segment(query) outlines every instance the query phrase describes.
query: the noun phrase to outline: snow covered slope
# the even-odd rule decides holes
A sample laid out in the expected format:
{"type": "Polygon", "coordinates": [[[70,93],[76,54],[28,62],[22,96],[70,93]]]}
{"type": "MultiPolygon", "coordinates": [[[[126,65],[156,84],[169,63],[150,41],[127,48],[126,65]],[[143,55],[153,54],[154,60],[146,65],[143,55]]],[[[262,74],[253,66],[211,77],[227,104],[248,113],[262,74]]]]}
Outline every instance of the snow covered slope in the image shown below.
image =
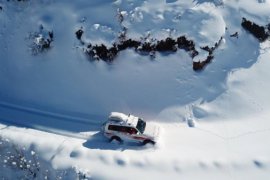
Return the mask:
{"type": "MultiPolygon", "coordinates": [[[[270,110],[269,94],[270,86],[267,82],[269,75],[270,40],[261,43],[250,33],[241,27],[243,16],[261,26],[270,24],[270,1],[217,0],[213,1],[201,0],[139,0],[67,1],[63,0],[9,1],[0,0],[0,121],[1,125],[0,136],[10,139],[16,144],[29,148],[34,146],[39,155],[55,167],[60,169],[73,167],[87,170],[93,179],[183,179],[268,179],[270,167],[270,144],[267,140],[270,136],[270,123],[268,119],[270,110]],[[112,62],[99,61],[89,58],[85,53],[86,44],[82,44],[76,37],[75,32],[80,28],[84,31],[81,41],[93,44],[103,44],[109,47],[118,40],[119,33],[123,30],[123,26],[127,28],[126,37],[138,40],[164,39],[185,36],[194,42],[199,55],[193,58],[185,51],[179,49],[175,52],[157,52],[154,59],[132,48],[121,51],[112,62]],[[100,126],[111,111],[130,113],[143,117],[148,121],[158,122],[162,128],[162,138],[157,147],[142,147],[131,144],[110,144],[98,133],[100,126]],[[213,53],[214,58],[202,71],[196,72],[192,70],[193,63],[204,60],[208,53],[200,47],[212,47],[222,38],[221,44],[213,53]],[[35,34],[48,35],[48,31],[54,34],[49,49],[33,51],[36,42],[35,34]],[[120,22],[119,15],[123,18],[120,22]]],[[[0,178],[8,176],[0,173],[0,178]]]]}

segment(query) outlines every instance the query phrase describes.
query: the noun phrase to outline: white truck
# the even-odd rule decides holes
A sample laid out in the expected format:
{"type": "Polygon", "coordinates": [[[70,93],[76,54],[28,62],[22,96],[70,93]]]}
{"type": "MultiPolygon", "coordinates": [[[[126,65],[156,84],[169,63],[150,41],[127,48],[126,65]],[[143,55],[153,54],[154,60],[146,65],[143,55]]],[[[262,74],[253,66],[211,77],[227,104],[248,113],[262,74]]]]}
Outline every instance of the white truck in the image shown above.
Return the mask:
{"type": "Polygon", "coordinates": [[[154,145],[156,143],[159,136],[160,131],[160,127],[152,123],[146,123],[143,119],[129,114],[129,115],[117,112],[112,112],[108,118],[108,120],[104,123],[102,127],[102,131],[105,137],[109,138],[110,142],[114,140],[115,140],[121,143],[124,141],[133,142],[139,142],[145,145],[149,143],[154,145]]]}

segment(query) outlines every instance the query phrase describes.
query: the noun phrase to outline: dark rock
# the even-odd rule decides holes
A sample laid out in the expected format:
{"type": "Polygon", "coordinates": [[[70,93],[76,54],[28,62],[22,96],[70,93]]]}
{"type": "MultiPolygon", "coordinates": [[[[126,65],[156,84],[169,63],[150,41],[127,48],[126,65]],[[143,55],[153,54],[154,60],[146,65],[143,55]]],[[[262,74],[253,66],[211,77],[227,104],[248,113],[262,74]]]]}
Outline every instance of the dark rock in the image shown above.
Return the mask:
{"type": "Polygon", "coordinates": [[[245,18],[242,18],[242,22],[241,24],[243,28],[249,32],[256,38],[261,42],[265,41],[269,36],[266,31],[264,27],[262,26],[260,26],[250,21],[245,18]]]}
{"type": "Polygon", "coordinates": [[[265,27],[267,27],[268,32],[270,32],[270,24],[269,24],[265,27]]]}
{"type": "MultiPolygon", "coordinates": [[[[180,36],[182,37],[179,37],[175,40],[169,37],[164,40],[157,41],[157,43],[143,42],[143,43],[139,41],[130,39],[120,42],[122,43],[116,44],[114,43],[112,47],[111,48],[107,48],[104,44],[91,46],[93,45],[92,44],[88,44],[86,49],[86,53],[91,57],[97,60],[101,59],[105,61],[111,61],[116,57],[119,52],[128,48],[133,48],[139,52],[140,53],[149,55],[151,58],[155,58],[156,51],[157,52],[162,52],[166,51],[169,52],[173,52],[177,51],[177,49],[176,45],[181,49],[183,49],[188,52],[189,52],[190,56],[193,58],[199,54],[197,50],[195,48],[195,44],[192,40],[188,40],[185,36],[180,36]]],[[[200,48],[208,52],[208,55],[205,60],[197,62],[193,62],[193,70],[197,71],[202,70],[205,66],[211,62],[214,57],[213,54],[214,50],[220,45],[223,38],[221,37],[219,41],[215,43],[216,44],[212,47],[206,46],[200,48]]]]}
{"type": "MultiPolygon", "coordinates": [[[[128,48],[133,48],[138,52],[142,54],[150,55],[151,58],[155,58],[156,51],[157,52],[176,52],[177,50],[176,44],[180,48],[185,50],[189,52],[190,56],[193,58],[198,55],[198,51],[196,51],[194,42],[190,40],[187,40],[185,36],[181,36],[183,37],[180,37],[175,40],[169,37],[164,40],[157,41],[157,43],[143,42],[131,39],[124,40],[117,44],[114,43],[112,47],[108,49],[105,45],[98,45],[92,46],[92,44],[88,44],[87,49],[86,47],[86,52],[90,57],[94,57],[96,59],[101,59],[106,61],[110,60],[111,61],[112,60],[117,56],[118,52],[124,50],[128,48]]],[[[81,42],[81,35],[84,31],[80,31],[81,29],[76,32],[77,37],[81,42]]]]}
{"type": "Polygon", "coordinates": [[[53,46],[51,45],[53,41],[54,35],[52,30],[50,31],[45,28],[42,24],[41,25],[40,23],[38,32],[29,33],[29,40],[33,41],[29,44],[30,50],[31,48],[32,55],[37,55],[41,53],[45,52],[51,48],[53,46]]]}
{"type": "Polygon", "coordinates": [[[199,53],[197,50],[193,50],[190,54],[190,55],[192,58],[196,57],[199,53]]]}
{"type": "Polygon", "coordinates": [[[177,50],[176,45],[176,41],[171,38],[166,38],[166,40],[162,40],[157,42],[156,49],[156,50],[161,52],[164,51],[171,51],[176,52],[177,50]]]}
{"type": "Polygon", "coordinates": [[[95,55],[95,53],[92,48],[88,48],[87,47],[86,52],[89,56],[93,58],[95,55]]]}
{"type": "Polygon", "coordinates": [[[197,50],[195,48],[195,43],[191,40],[186,40],[188,39],[184,36],[181,36],[177,38],[177,42],[178,48],[182,49],[188,52],[189,52],[190,56],[193,58],[199,54],[197,50]]]}
{"type": "Polygon", "coordinates": [[[193,63],[193,69],[194,71],[198,71],[204,69],[205,66],[211,62],[211,60],[215,57],[211,55],[208,55],[206,59],[204,61],[194,62],[193,63]]]}
{"type": "Polygon", "coordinates": [[[81,38],[84,32],[82,29],[79,29],[79,30],[75,32],[76,36],[78,40],[81,40],[81,38]]]}
{"type": "Polygon", "coordinates": [[[193,62],[193,70],[196,71],[201,70],[203,67],[202,63],[200,61],[198,62],[193,62]]]}
{"type": "Polygon", "coordinates": [[[50,39],[53,40],[54,36],[53,31],[49,31],[48,34],[50,39]]]}
{"type": "Polygon", "coordinates": [[[118,54],[118,50],[115,44],[114,45],[114,46],[109,49],[107,55],[109,60],[113,60],[116,56],[118,54]]]}
{"type": "Polygon", "coordinates": [[[180,36],[182,37],[178,37],[177,40],[178,48],[183,49],[188,45],[188,42],[185,36],[180,36]]]}
{"type": "Polygon", "coordinates": [[[187,40],[185,36],[180,36],[182,37],[178,37],[177,40],[178,48],[183,49],[187,51],[195,50],[195,45],[193,41],[191,40],[187,40]]]}
{"type": "Polygon", "coordinates": [[[86,52],[90,57],[98,59],[98,60],[101,59],[105,61],[112,61],[118,53],[118,50],[115,44],[113,45],[114,46],[108,49],[104,44],[92,46],[90,43],[87,47],[86,52]]]}
{"type": "Polygon", "coordinates": [[[201,49],[206,51],[210,54],[208,55],[212,55],[215,49],[218,48],[221,43],[221,42],[223,38],[224,37],[221,37],[218,42],[217,41],[213,47],[206,46],[204,47],[200,47],[201,49]]]}
{"type": "Polygon", "coordinates": [[[117,45],[117,47],[119,51],[124,50],[128,48],[133,48],[137,49],[140,45],[141,43],[138,41],[130,39],[123,41],[122,43],[117,45]]]}
{"type": "Polygon", "coordinates": [[[87,45],[88,50],[89,49],[93,46],[92,45],[91,43],[87,45]]]}
{"type": "MultiPolygon", "coordinates": [[[[143,54],[149,55],[151,59],[155,58],[157,52],[165,52],[172,53],[177,51],[177,47],[184,50],[188,52],[192,59],[200,53],[196,50],[194,41],[188,39],[184,36],[181,36],[175,39],[169,37],[164,40],[154,41],[156,40],[150,40],[151,42],[145,41],[148,39],[143,38],[139,41],[140,40],[126,39],[119,39],[118,43],[114,43],[112,47],[108,47],[103,44],[99,45],[92,45],[91,43],[87,43],[85,52],[92,58],[96,60],[113,61],[120,51],[130,48],[134,48],[138,53],[143,54]]],[[[197,62],[193,62],[193,69],[196,71],[202,70],[205,66],[211,62],[214,57],[213,54],[216,48],[218,48],[223,38],[221,37],[218,42],[215,43],[213,47],[206,46],[200,48],[208,52],[208,55],[205,60],[197,62]]],[[[82,42],[81,38],[83,33],[82,27],[76,33],[77,39],[82,42]]],[[[49,37],[53,38],[53,34],[49,37]]]]}
{"type": "Polygon", "coordinates": [[[155,50],[155,45],[152,44],[148,42],[144,42],[146,43],[141,44],[141,47],[137,49],[143,52],[150,53],[151,51],[155,51],[156,49],[155,50]]]}
{"type": "Polygon", "coordinates": [[[104,60],[107,60],[108,58],[107,53],[108,55],[108,50],[106,46],[103,44],[99,45],[97,45],[92,48],[92,49],[98,57],[104,60]]]}
{"type": "Polygon", "coordinates": [[[206,46],[204,47],[200,47],[201,49],[206,51],[210,53],[212,50],[213,49],[208,47],[210,46],[206,46]]]}
{"type": "Polygon", "coordinates": [[[230,37],[236,37],[238,40],[238,35],[239,37],[238,32],[234,32],[236,33],[230,35],[230,37]]]}
{"type": "Polygon", "coordinates": [[[219,47],[222,41],[223,37],[221,37],[218,42],[215,43],[214,47],[204,46],[206,47],[199,47],[202,49],[208,52],[208,55],[206,59],[202,61],[197,62],[193,62],[193,69],[194,71],[198,71],[204,69],[205,66],[211,62],[214,57],[213,54],[215,50],[219,47]]]}

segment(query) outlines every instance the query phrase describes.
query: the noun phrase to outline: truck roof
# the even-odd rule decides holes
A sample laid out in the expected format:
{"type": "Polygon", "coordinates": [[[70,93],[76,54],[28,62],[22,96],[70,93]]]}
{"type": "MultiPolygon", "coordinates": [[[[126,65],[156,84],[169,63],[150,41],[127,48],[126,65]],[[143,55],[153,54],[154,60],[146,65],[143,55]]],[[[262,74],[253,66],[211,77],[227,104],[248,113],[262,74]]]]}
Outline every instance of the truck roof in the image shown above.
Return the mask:
{"type": "Polygon", "coordinates": [[[111,112],[110,116],[109,116],[108,120],[114,122],[112,123],[117,124],[124,125],[122,124],[136,126],[138,121],[138,117],[134,116],[129,114],[130,115],[123,114],[125,113],[115,112],[111,112]]]}
{"type": "Polygon", "coordinates": [[[115,112],[111,112],[111,113],[108,119],[110,120],[117,121],[126,121],[128,118],[128,116],[123,113],[115,112]]]}

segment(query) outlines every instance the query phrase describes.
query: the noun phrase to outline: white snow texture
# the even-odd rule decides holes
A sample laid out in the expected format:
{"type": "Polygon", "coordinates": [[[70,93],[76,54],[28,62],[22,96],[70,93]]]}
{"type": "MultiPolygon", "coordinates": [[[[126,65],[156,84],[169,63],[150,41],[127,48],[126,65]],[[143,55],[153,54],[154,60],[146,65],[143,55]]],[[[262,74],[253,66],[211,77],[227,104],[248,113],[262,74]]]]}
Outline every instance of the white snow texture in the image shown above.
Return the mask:
{"type": "Polygon", "coordinates": [[[27,0],[23,1],[11,0],[0,0],[0,162],[0,179],[20,179],[24,176],[40,179],[44,178],[129,180],[136,179],[201,179],[268,180],[270,176],[270,100],[269,68],[270,64],[270,41],[259,42],[252,34],[241,27],[243,17],[261,26],[270,25],[270,0],[123,0],[78,0],[74,1],[60,0],[27,0]],[[143,38],[161,40],[170,37],[174,39],[183,35],[194,42],[199,55],[193,58],[184,50],[178,50],[174,53],[157,52],[154,59],[131,48],[119,52],[112,62],[91,59],[85,52],[87,45],[81,43],[102,44],[112,48],[124,25],[127,29],[125,37],[139,40],[143,38]],[[100,126],[113,111],[133,114],[158,124],[162,129],[160,141],[154,146],[145,146],[129,143],[120,144],[108,142],[100,132],[100,126]],[[27,170],[23,174],[18,163],[23,161],[11,161],[8,152],[21,154],[17,151],[23,152],[26,158],[38,157],[42,167],[36,177],[27,170]],[[212,47],[223,37],[220,45],[214,52],[214,58],[202,71],[193,71],[192,63],[204,60],[209,53],[199,47],[207,46],[212,47]],[[75,32],[81,28],[84,32],[80,41],[76,37],[75,32]],[[49,32],[53,32],[53,37],[50,43],[49,32]],[[230,37],[237,32],[239,37],[230,37]],[[123,18],[120,23],[119,16],[123,18]]]}

